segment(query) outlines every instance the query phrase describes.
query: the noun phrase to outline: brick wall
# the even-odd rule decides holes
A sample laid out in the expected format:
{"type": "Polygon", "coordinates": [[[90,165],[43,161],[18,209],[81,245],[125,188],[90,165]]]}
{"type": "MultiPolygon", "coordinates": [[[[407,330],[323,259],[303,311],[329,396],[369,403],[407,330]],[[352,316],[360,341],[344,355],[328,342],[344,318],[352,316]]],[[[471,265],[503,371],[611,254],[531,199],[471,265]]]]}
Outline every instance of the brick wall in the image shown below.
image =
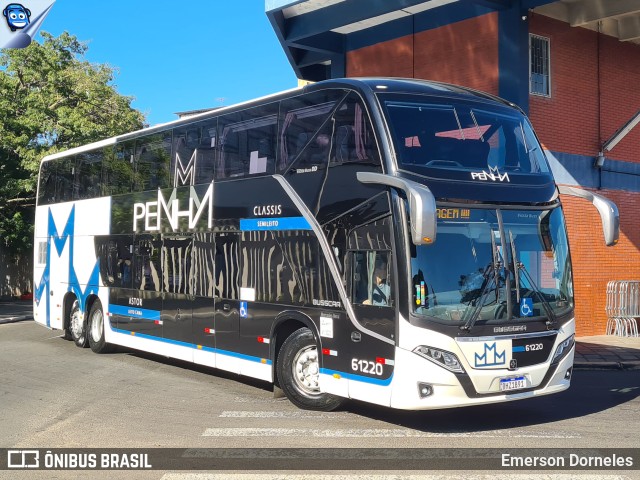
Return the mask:
{"type": "Polygon", "coordinates": [[[348,77],[365,76],[389,76],[426,79],[462,85],[496,94],[498,93],[498,13],[492,13],[459,22],[453,24],[365,47],[347,53],[346,72],[348,77]]]}
{"type": "MultiPolygon", "coordinates": [[[[551,150],[596,157],[601,145],[640,108],[640,46],[623,42],[587,29],[570,27],[567,23],[533,14],[530,18],[530,32],[550,39],[551,73],[551,98],[530,96],[530,118],[543,144],[551,150]]],[[[640,208],[640,193],[617,190],[603,190],[598,192],[616,202],[620,211],[621,231],[619,244],[614,247],[605,247],[603,238],[600,218],[596,210],[589,202],[571,197],[563,197],[572,256],[576,304],[576,325],[578,335],[600,335],[606,332],[606,286],[609,280],[640,280],[640,208]]],[[[640,128],[636,128],[606,156],[613,159],[640,163],[640,128]]]]}
{"type": "Polygon", "coordinates": [[[616,202],[620,213],[621,234],[618,244],[612,247],[605,247],[601,226],[601,221],[596,209],[588,201],[568,196],[562,196],[562,200],[567,224],[573,266],[574,282],[574,293],[576,301],[576,326],[578,336],[605,334],[607,321],[606,310],[606,285],[609,280],[640,280],[640,254],[638,250],[640,243],[640,208],[640,193],[628,192],[617,190],[602,190],[597,192],[616,202]]]}
{"type": "MultiPolygon", "coordinates": [[[[547,37],[550,41],[551,75],[551,98],[530,95],[530,117],[543,144],[550,150],[592,156],[596,156],[602,144],[640,109],[640,45],[619,41],[615,38],[582,28],[574,28],[563,22],[539,15],[532,15],[530,19],[530,33],[547,37]],[[601,65],[598,69],[598,57],[601,65]]],[[[640,162],[640,128],[636,128],[606,156],[618,160],[640,162]]]]}
{"type": "Polygon", "coordinates": [[[415,77],[462,85],[498,95],[498,13],[493,13],[462,21],[435,29],[417,33],[415,37],[415,77]]]}
{"type": "Polygon", "coordinates": [[[346,68],[346,76],[351,77],[374,76],[385,76],[409,78],[413,78],[413,36],[409,35],[396,39],[366,47],[353,51],[347,53],[346,68]]]}

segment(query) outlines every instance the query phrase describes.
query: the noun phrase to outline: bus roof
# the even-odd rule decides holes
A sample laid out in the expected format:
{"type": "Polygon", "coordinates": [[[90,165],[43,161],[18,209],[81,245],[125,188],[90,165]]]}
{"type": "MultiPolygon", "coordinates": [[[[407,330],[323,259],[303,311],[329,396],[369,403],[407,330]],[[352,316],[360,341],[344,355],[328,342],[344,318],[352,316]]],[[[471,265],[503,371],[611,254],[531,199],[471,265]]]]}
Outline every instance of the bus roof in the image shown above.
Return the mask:
{"type": "Polygon", "coordinates": [[[383,92],[423,94],[456,98],[463,98],[495,102],[512,107],[517,108],[517,106],[499,97],[466,87],[426,80],[406,78],[363,77],[359,78],[347,78],[327,80],[283,91],[232,105],[214,109],[183,118],[112,137],[45,156],[42,161],[47,161],[112,145],[125,140],[165,130],[176,126],[185,125],[211,117],[215,117],[242,107],[248,107],[266,102],[268,100],[278,100],[280,96],[285,98],[294,92],[306,93],[325,88],[352,88],[362,93],[366,91],[379,93],[383,92]]]}

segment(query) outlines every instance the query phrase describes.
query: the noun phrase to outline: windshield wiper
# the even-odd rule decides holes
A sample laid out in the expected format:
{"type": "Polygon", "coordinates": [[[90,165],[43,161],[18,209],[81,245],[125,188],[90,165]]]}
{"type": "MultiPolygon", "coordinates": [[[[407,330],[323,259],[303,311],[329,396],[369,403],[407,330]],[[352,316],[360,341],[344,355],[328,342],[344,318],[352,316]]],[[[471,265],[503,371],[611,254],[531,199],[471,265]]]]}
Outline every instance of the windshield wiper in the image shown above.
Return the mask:
{"type": "Polygon", "coordinates": [[[516,280],[516,293],[518,304],[520,304],[519,273],[522,272],[541,302],[548,318],[546,324],[548,329],[552,328],[553,326],[557,324],[557,318],[550,304],[540,289],[531,276],[523,263],[519,261],[518,257],[516,255],[516,250],[511,230],[509,234],[512,247],[512,253],[514,268],[514,276],[516,280]]]}
{"type": "MultiPolygon", "coordinates": [[[[519,272],[517,267],[515,266],[521,262],[516,260],[517,258],[515,245],[513,237],[511,230],[509,230],[509,236],[511,247],[512,258],[514,266],[514,276],[516,292],[516,299],[519,306],[520,302],[520,291],[519,272]]],[[[512,314],[510,314],[509,317],[510,319],[512,314]]]]}
{"type": "Polygon", "coordinates": [[[480,314],[486,298],[489,292],[489,285],[495,284],[496,302],[498,301],[498,274],[501,264],[494,237],[491,231],[492,254],[493,262],[488,265],[482,275],[483,279],[483,286],[479,298],[472,311],[468,319],[463,326],[460,327],[460,330],[465,330],[469,332],[477,320],[480,314]],[[493,274],[493,278],[489,279],[491,274],[493,274]]]}

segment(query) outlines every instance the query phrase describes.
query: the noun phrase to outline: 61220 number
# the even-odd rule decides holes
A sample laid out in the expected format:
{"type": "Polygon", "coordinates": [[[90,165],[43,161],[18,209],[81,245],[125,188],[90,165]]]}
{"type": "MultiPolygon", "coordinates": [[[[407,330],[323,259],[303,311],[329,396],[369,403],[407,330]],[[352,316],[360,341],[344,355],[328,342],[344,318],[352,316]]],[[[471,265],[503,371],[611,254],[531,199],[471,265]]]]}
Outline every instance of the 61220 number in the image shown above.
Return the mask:
{"type": "Polygon", "coordinates": [[[383,373],[383,365],[372,361],[362,360],[355,358],[351,359],[351,366],[353,371],[375,375],[381,376],[383,373]]]}

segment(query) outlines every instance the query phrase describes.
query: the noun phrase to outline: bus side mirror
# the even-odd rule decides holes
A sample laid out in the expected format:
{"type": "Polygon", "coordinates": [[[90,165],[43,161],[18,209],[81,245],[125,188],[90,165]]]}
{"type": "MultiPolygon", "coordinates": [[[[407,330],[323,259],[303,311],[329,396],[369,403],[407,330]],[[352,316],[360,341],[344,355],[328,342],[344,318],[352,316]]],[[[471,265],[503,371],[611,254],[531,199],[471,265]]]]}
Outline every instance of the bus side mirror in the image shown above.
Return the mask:
{"type": "Polygon", "coordinates": [[[557,187],[561,194],[569,195],[585,199],[591,202],[597,209],[601,217],[604,236],[606,245],[611,246],[617,244],[619,237],[619,212],[615,203],[604,197],[580,188],[562,185],[557,187]]]}
{"type": "Polygon", "coordinates": [[[357,179],[362,183],[371,183],[389,186],[395,188],[404,192],[408,202],[410,219],[412,242],[416,245],[424,245],[434,243],[436,238],[436,227],[437,223],[435,198],[429,189],[424,185],[408,180],[394,176],[370,172],[357,172],[357,179]]]}

